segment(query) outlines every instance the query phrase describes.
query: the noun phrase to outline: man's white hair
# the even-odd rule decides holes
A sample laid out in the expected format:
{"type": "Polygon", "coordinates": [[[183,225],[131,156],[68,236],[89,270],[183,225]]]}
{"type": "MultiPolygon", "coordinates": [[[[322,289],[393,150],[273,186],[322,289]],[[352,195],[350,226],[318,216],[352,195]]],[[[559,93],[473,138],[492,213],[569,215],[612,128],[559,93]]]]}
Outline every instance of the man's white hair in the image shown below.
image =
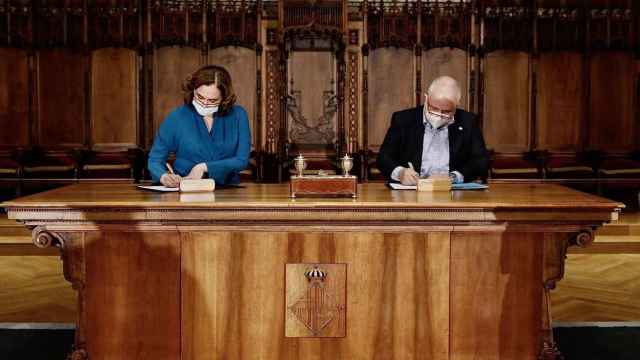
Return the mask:
{"type": "Polygon", "coordinates": [[[447,99],[453,101],[457,106],[461,99],[461,89],[457,81],[453,78],[449,76],[440,76],[433,80],[430,85],[428,89],[427,94],[436,98],[443,99],[447,99]]]}

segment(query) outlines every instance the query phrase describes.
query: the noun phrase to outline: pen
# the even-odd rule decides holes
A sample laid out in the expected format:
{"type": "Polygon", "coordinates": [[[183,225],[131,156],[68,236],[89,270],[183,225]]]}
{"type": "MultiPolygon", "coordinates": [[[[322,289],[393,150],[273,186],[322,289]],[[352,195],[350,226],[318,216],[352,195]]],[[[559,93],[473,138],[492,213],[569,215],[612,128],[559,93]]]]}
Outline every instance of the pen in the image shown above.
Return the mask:
{"type": "Polygon", "coordinates": [[[166,163],[166,166],[169,171],[169,173],[173,175],[175,174],[173,170],[173,169],[169,163],[166,163]]]}

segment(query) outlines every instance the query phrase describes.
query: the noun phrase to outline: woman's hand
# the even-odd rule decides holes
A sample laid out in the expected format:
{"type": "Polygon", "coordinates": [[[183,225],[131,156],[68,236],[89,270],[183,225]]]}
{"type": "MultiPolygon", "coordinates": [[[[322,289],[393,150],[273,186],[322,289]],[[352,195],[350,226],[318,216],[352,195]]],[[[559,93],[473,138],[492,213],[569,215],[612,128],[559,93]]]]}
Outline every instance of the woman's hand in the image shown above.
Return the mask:
{"type": "Polygon", "coordinates": [[[208,171],[206,163],[199,163],[192,168],[190,172],[186,177],[186,179],[202,179],[204,175],[204,173],[208,171]]]}
{"type": "Polygon", "coordinates": [[[166,173],[162,175],[160,179],[160,183],[165,186],[171,188],[179,187],[181,180],[182,182],[182,176],[178,175],[166,173]]]}

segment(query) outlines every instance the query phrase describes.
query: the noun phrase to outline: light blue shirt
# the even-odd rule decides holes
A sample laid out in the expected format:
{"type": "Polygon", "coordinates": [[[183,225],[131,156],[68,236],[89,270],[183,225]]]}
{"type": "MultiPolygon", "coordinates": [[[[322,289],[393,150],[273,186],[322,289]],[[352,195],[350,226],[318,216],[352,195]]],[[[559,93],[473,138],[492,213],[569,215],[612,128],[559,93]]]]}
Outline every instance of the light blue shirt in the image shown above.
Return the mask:
{"type": "Polygon", "coordinates": [[[184,176],[188,175],[192,168],[199,163],[206,163],[209,177],[213,179],[217,185],[234,184],[239,183],[239,172],[247,168],[251,146],[251,137],[247,113],[241,106],[235,105],[223,116],[214,115],[211,133],[207,128],[202,117],[198,114],[193,106],[189,104],[180,106],[170,113],[160,126],[149,155],[148,168],[154,182],[159,182],[161,176],[167,172],[166,161],[171,151],[177,155],[173,167],[175,173],[184,176]]]}
{"type": "Polygon", "coordinates": [[[420,177],[425,178],[437,174],[449,174],[449,162],[450,158],[449,153],[449,149],[448,126],[443,126],[435,130],[429,121],[425,121],[425,131],[423,141],[422,161],[421,166],[420,177]]]}

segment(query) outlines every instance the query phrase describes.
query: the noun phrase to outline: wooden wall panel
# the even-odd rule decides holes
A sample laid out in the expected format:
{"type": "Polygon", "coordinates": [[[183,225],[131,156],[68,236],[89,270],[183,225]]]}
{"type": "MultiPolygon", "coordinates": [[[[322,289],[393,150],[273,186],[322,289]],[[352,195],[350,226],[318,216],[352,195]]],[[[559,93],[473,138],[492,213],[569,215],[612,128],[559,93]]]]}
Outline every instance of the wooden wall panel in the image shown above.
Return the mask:
{"type": "Polygon", "coordinates": [[[542,299],[542,234],[538,233],[479,233],[473,234],[468,233],[453,233],[451,240],[451,331],[452,335],[451,344],[452,359],[536,359],[540,344],[538,330],[541,319],[542,299]]]}
{"type": "Polygon", "coordinates": [[[194,71],[203,65],[201,53],[199,49],[188,47],[164,47],[156,50],[154,54],[153,71],[153,128],[149,136],[154,137],[161,123],[174,108],[183,104],[183,97],[181,89],[184,79],[194,71]]]}
{"type": "Polygon", "coordinates": [[[258,358],[281,359],[425,359],[447,359],[449,354],[449,233],[411,234],[353,233],[197,232],[183,234],[182,316],[183,359],[200,359],[203,354],[215,358],[252,359],[258,358]],[[305,339],[284,337],[285,300],[284,275],[286,263],[347,263],[347,334],[346,338],[327,338],[305,339]]]}
{"type": "Polygon", "coordinates": [[[91,128],[92,144],[96,146],[117,147],[135,147],[137,143],[138,99],[138,57],[135,51],[127,49],[105,48],[91,52],[91,128]]]}
{"type": "Polygon", "coordinates": [[[87,313],[86,321],[90,325],[87,330],[87,339],[94,339],[86,344],[87,351],[93,359],[118,359],[124,354],[134,354],[137,359],[180,359],[180,246],[177,232],[136,233],[136,232],[94,232],[87,233],[85,241],[86,265],[86,278],[85,297],[87,313]],[[164,289],[159,292],[153,289],[164,289]]]}
{"type": "Polygon", "coordinates": [[[53,50],[44,50],[37,53],[38,95],[38,109],[37,114],[38,128],[38,143],[43,146],[52,147],[60,146],[77,147],[82,146],[85,142],[86,115],[85,111],[86,89],[86,57],[81,53],[64,50],[57,49],[53,50]]]}
{"type": "Polygon", "coordinates": [[[258,142],[255,135],[256,123],[256,115],[257,97],[256,93],[257,89],[256,58],[256,51],[247,48],[227,46],[209,50],[208,61],[209,64],[220,65],[224,67],[230,72],[237,97],[237,104],[241,105],[247,112],[249,120],[252,137],[252,144],[255,146],[258,142]]]}
{"type": "Polygon", "coordinates": [[[414,67],[415,57],[411,51],[400,48],[380,48],[371,52],[368,58],[368,79],[369,89],[367,102],[368,106],[368,138],[369,148],[378,150],[390,125],[391,117],[393,112],[413,107],[415,106],[415,71],[414,67]]]}
{"type": "Polygon", "coordinates": [[[634,59],[632,53],[612,52],[592,54],[590,71],[591,83],[589,134],[588,148],[605,149],[609,151],[624,151],[633,150],[640,142],[636,137],[637,116],[634,112],[633,104],[636,82],[634,59]]]}
{"type": "Polygon", "coordinates": [[[30,143],[29,134],[29,89],[28,60],[26,51],[16,49],[4,48],[0,48],[0,83],[0,146],[25,146],[30,143]]]}
{"type": "Polygon", "coordinates": [[[583,104],[585,97],[585,93],[583,77],[583,55],[575,52],[542,53],[539,58],[537,71],[538,77],[538,86],[536,106],[537,119],[536,124],[537,148],[555,151],[579,151],[582,147],[581,132],[585,123],[585,117],[583,104]]]}
{"type": "Polygon", "coordinates": [[[468,108],[469,89],[468,68],[469,57],[467,52],[456,48],[435,48],[427,51],[422,54],[422,93],[421,102],[424,102],[424,93],[426,93],[431,82],[438,76],[447,75],[456,79],[459,83],[462,89],[462,96],[459,107],[464,109],[468,108]]]}
{"type": "Polygon", "coordinates": [[[488,148],[492,148],[499,152],[520,152],[528,150],[530,146],[529,101],[529,55],[523,52],[498,51],[488,54],[485,59],[484,84],[484,105],[483,132],[488,148]]]}

